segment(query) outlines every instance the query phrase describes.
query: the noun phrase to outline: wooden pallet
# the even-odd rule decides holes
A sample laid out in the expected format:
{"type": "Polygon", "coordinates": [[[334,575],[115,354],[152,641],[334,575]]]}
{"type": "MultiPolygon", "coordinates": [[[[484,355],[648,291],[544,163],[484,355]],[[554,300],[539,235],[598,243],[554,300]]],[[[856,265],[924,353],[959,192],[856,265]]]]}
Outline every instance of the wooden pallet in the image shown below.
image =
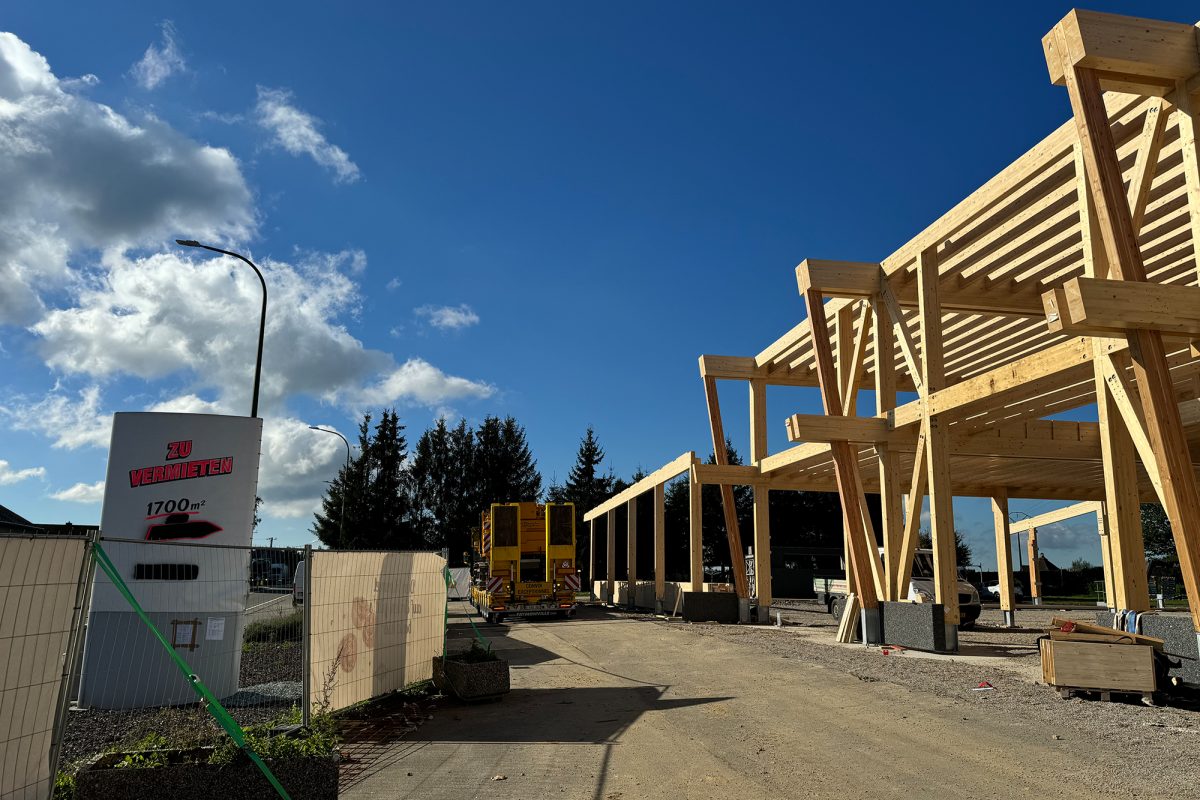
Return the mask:
{"type": "Polygon", "coordinates": [[[1039,644],[1044,682],[1051,686],[1099,692],[1153,693],[1157,688],[1157,678],[1153,646],[1148,645],[1065,640],[1049,638],[1041,638],[1039,644]]]}
{"type": "Polygon", "coordinates": [[[1142,692],[1123,690],[1103,690],[1080,687],[1057,686],[1060,695],[1064,700],[1073,698],[1086,696],[1097,699],[1103,702],[1113,702],[1115,697],[1118,701],[1124,698],[1139,697],[1144,705],[1153,706],[1157,705],[1154,692],[1142,692]]]}

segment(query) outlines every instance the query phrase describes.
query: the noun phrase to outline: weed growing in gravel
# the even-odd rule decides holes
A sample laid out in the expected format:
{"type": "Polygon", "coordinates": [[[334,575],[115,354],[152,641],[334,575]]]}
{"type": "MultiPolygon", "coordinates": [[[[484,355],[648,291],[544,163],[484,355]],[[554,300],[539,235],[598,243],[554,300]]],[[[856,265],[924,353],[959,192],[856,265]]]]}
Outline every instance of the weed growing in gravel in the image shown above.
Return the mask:
{"type": "Polygon", "coordinates": [[[302,613],[298,611],[287,616],[275,617],[254,622],[246,626],[243,637],[244,645],[254,642],[297,642],[301,640],[302,622],[302,613]]]}

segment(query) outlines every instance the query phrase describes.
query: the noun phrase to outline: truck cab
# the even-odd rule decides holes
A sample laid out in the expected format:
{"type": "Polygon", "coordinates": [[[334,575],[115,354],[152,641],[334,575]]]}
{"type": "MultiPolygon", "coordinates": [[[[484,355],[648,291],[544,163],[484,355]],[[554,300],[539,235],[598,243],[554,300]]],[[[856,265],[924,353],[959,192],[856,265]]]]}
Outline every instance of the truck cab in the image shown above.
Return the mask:
{"type": "MultiPolygon", "coordinates": [[[[933,602],[935,595],[933,550],[925,548],[917,550],[914,557],[913,568],[906,599],[911,602],[933,602]]],[[[814,588],[818,601],[825,604],[828,612],[840,619],[844,608],[847,591],[847,579],[815,578],[814,588]]],[[[960,613],[959,628],[968,628],[974,625],[981,612],[981,604],[977,589],[966,581],[959,579],[957,585],[960,613]]]]}

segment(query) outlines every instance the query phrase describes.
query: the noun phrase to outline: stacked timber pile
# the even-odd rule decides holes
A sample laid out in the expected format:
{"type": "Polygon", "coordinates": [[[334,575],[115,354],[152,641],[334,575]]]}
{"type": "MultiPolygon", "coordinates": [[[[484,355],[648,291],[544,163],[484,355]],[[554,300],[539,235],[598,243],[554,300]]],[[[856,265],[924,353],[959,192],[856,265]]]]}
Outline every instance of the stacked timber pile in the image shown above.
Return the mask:
{"type": "Polygon", "coordinates": [[[1055,617],[1047,634],[1039,640],[1043,678],[1047,684],[1059,689],[1064,698],[1080,692],[1098,693],[1105,700],[1110,700],[1112,694],[1141,694],[1145,702],[1152,703],[1162,669],[1163,640],[1152,637],[1055,617]]]}

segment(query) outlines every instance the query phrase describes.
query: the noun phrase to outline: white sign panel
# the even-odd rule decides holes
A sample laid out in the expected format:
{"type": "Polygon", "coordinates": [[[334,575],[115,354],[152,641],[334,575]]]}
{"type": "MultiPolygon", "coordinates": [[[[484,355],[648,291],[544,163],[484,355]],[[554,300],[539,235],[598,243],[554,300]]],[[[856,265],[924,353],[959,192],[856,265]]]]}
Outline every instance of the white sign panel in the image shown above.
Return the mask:
{"type": "MultiPolygon", "coordinates": [[[[132,539],[141,543],[106,542],[103,547],[146,611],[242,612],[249,551],[180,545],[222,545],[250,548],[258,475],[262,420],[248,417],[171,413],[116,413],[114,419],[101,526],[104,539],[132,539]]],[[[129,607],[102,575],[98,575],[93,600],[93,611],[128,611],[129,607]]]]}
{"type": "Polygon", "coordinates": [[[104,537],[249,546],[257,487],[262,420],[256,418],[212,415],[148,413],[115,413],[101,524],[104,537]]]}

